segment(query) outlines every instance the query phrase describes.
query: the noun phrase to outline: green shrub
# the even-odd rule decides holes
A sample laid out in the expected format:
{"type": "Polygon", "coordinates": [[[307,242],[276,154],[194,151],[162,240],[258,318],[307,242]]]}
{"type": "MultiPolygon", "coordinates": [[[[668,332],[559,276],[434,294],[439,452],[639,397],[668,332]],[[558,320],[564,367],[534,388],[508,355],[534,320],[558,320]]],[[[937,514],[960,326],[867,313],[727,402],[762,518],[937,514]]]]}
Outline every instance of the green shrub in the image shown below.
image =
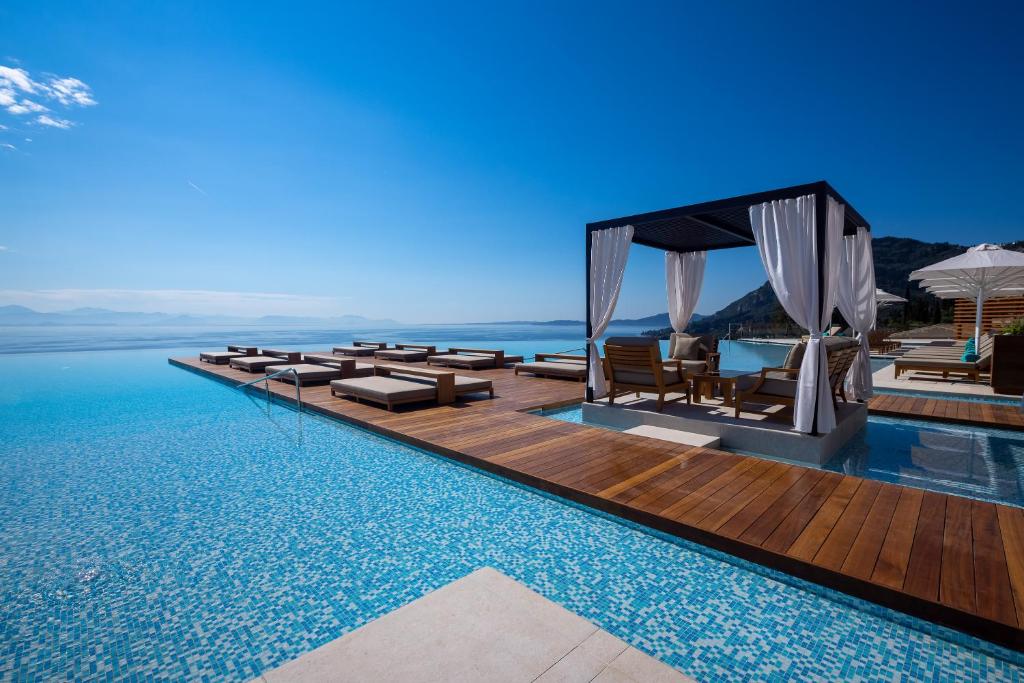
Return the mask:
{"type": "Polygon", "coordinates": [[[1001,334],[1015,336],[1024,336],[1024,317],[1020,317],[1012,321],[1003,328],[1001,334]]]}

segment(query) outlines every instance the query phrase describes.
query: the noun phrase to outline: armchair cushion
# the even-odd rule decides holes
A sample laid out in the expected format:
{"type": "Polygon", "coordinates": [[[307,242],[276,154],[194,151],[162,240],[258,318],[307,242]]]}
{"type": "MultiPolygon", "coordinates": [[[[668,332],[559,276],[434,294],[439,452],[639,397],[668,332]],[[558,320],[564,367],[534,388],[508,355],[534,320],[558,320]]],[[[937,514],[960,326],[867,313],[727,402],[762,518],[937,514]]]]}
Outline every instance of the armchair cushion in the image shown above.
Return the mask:
{"type": "Polygon", "coordinates": [[[708,369],[706,360],[675,360],[664,365],[669,368],[674,368],[677,362],[687,373],[692,375],[697,374],[703,374],[708,369]]]}
{"type": "Polygon", "coordinates": [[[673,347],[671,350],[671,358],[681,360],[699,360],[702,345],[699,337],[691,337],[675,336],[673,347]]]}
{"type": "MultiPolygon", "coordinates": [[[[614,381],[618,383],[648,386],[656,387],[657,383],[654,373],[649,368],[626,366],[615,368],[614,381]]],[[[662,376],[664,384],[668,385],[677,384],[684,381],[684,376],[675,368],[673,363],[662,367],[662,376]]]]}
{"type": "Polygon", "coordinates": [[[799,368],[802,362],[806,348],[806,343],[801,341],[791,347],[783,363],[782,367],[787,368],[799,368]]]}

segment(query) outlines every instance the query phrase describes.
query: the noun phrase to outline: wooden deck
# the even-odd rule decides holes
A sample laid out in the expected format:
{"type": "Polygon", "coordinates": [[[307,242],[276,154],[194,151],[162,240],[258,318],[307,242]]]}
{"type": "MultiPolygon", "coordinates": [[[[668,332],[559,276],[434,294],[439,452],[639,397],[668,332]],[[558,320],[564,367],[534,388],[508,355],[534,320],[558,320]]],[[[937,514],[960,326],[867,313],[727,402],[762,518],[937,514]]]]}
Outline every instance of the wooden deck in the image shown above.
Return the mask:
{"type": "MultiPolygon", "coordinates": [[[[907,613],[943,624],[1024,651],[1024,510],[788,464],[665,442],[557,420],[521,411],[580,401],[583,385],[569,381],[513,375],[512,370],[459,371],[493,379],[496,397],[441,406],[408,406],[391,413],[382,408],[330,396],[329,387],[305,387],[301,393],[306,407],[557,495],[907,613]]],[[[255,375],[187,358],[170,362],[234,384],[254,379],[255,375]]],[[[295,396],[293,386],[271,381],[274,392],[288,402],[295,396]]]]}
{"type": "Polygon", "coordinates": [[[977,401],[963,401],[925,398],[894,394],[879,394],[868,402],[870,413],[887,416],[939,421],[986,427],[1015,430],[1024,430],[1024,415],[1017,406],[988,403],[977,401]]]}

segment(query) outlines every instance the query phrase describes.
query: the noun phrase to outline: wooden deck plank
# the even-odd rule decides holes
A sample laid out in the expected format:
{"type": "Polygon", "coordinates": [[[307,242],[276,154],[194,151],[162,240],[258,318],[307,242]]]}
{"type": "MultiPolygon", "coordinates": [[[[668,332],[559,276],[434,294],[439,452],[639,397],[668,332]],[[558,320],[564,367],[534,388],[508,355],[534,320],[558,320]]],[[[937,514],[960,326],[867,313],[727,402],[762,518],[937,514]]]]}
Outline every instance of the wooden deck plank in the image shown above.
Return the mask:
{"type": "MultiPolygon", "coordinates": [[[[376,405],[331,396],[328,387],[303,387],[303,401],[309,408],[557,494],[809,579],[929,618],[937,618],[1007,644],[1024,650],[1024,511],[1018,509],[709,449],[692,447],[552,419],[525,411],[580,400],[582,383],[515,375],[508,368],[464,373],[493,381],[495,399],[460,400],[455,406],[399,406],[392,413],[376,405]]],[[[872,412],[930,419],[954,419],[1007,428],[1024,428],[1024,419],[1006,406],[880,394],[869,402],[872,412]]],[[[172,363],[240,384],[257,376],[188,359],[172,363]]],[[[271,391],[286,403],[294,398],[293,386],[271,381],[271,391]]]]}
{"type": "Polygon", "coordinates": [[[858,491],[864,481],[853,477],[846,477],[824,503],[821,507],[803,528],[798,536],[786,551],[788,555],[811,562],[858,491]]]}
{"type": "Polygon", "coordinates": [[[883,483],[860,529],[847,557],[842,566],[842,571],[849,575],[864,579],[868,579],[874,571],[875,565],[901,494],[901,487],[883,483]]]}
{"type": "Polygon", "coordinates": [[[978,613],[988,618],[1014,626],[1018,625],[1003,543],[1000,533],[995,504],[972,500],[972,532],[974,543],[974,567],[976,600],[978,613]]]}
{"type": "Polygon", "coordinates": [[[903,589],[908,594],[924,599],[934,601],[938,599],[942,556],[942,548],[945,523],[946,504],[948,496],[926,491],[923,495],[903,589]]]}
{"type": "Polygon", "coordinates": [[[873,582],[896,589],[902,588],[910,558],[924,492],[918,489],[905,488],[900,491],[900,497],[878,556],[871,578],[873,582]]]}
{"type": "Polygon", "coordinates": [[[971,511],[971,501],[961,498],[949,497],[947,501],[945,529],[943,535],[943,544],[939,601],[965,611],[976,612],[976,604],[971,511]]]}
{"type": "Polygon", "coordinates": [[[1001,539],[1003,543],[1016,614],[1019,626],[1024,626],[1024,510],[1017,508],[1011,508],[1004,506],[996,506],[997,517],[1001,539]]]}

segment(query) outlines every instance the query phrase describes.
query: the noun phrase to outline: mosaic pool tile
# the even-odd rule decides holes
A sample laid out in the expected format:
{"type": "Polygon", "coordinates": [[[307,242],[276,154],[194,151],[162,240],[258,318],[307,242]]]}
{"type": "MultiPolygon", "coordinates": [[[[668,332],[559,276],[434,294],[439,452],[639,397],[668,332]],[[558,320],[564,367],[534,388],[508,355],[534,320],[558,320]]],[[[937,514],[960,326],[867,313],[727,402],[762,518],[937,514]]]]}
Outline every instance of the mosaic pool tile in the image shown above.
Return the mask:
{"type": "Polygon", "coordinates": [[[0,358],[7,382],[0,392],[0,635],[0,680],[245,680],[323,644],[482,566],[493,566],[630,643],[701,680],[1021,680],[1024,662],[1018,654],[607,517],[349,427],[265,403],[216,382],[165,365],[152,353],[0,358]]]}

